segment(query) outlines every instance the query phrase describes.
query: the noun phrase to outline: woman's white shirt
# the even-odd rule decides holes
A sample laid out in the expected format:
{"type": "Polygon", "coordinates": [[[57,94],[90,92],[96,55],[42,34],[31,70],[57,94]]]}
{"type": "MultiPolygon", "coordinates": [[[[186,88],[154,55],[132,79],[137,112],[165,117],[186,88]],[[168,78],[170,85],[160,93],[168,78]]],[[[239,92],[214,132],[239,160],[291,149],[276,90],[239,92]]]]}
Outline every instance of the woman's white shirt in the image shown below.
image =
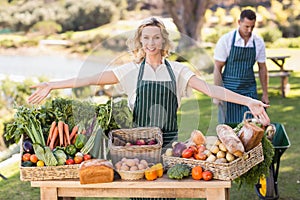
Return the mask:
{"type": "MultiPolygon", "coordinates": [[[[129,107],[133,110],[134,105],[136,98],[136,94],[137,80],[140,67],[140,64],[135,63],[131,62],[112,69],[112,70],[118,79],[120,83],[117,89],[121,91],[119,92],[125,93],[128,97],[128,101],[129,107]]],[[[178,104],[179,106],[182,97],[190,96],[192,93],[192,89],[188,86],[188,82],[191,77],[195,75],[189,68],[178,62],[168,61],[170,64],[176,79],[177,96],[178,104]]],[[[154,70],[149,64],[145,63],[144,73],[143,80],[162,81],[170,81],[171,79],[165,64],[163,63],[154,70]]]]}

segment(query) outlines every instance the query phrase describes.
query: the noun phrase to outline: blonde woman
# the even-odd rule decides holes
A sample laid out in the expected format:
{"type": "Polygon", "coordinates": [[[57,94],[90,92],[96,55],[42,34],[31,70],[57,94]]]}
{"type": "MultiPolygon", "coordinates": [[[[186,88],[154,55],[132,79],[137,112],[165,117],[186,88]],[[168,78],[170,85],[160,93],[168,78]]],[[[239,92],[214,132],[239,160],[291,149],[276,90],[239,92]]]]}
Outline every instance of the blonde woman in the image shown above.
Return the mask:
{"type": "Polygon", "coordinates": [[[167,59],[171,45],[169,38],[169,34],[164,25],[159,19],[153,17],[143,21],[136,31],[134,37],[127,42],[130,50],[134,56],[134,61],[110,70],[102,72],[86,78],[73,78],[62,81],[41,83],[32,87],[38,89],[27,99],[31,103],[40,103],[53,90],[57,89],[81,87],[91,85],[103,85],[120,83],[122,89],[127,96],[129,105],[133,112],[134,125],[138,127],[153,126],[160,127],[163,133],[163,147],[165,147],[173,141],[177,139],[177,112],[181,98],[187,95],[190,89],[194,89],[207,95],[214,98],[247,106],[255,117],[259,119],[264,125],[268,125],[271,121],[265,111],[267,105],[258,100],[243,96],[219,86],[211,85],[200,79],[188,68],[178,62],[168,61],[167,59]]]}

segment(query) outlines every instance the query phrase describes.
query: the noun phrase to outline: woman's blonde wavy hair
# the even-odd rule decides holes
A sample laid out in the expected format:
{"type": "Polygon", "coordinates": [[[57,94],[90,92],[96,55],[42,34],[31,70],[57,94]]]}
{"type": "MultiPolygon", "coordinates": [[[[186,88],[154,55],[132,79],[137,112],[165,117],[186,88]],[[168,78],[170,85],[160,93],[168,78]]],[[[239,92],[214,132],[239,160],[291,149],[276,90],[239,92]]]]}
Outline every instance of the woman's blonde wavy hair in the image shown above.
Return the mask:
{"type": "Polygon", "coordinates": [[[154,17],[152,17],[143,21],[139,27],[137,29],[133,37],[128,39],[127,42],[128,48],[129,46],[129,51],[133,54],[135,63],[140,63],[145,57],[146,55],[142,47],[140,40],[143,28],[149,26],[155,26],[160,28],[161,32],[164,42],[162,46],[161,53],[162,57],[167,57],[169,54],[169,52],[172,47],[171,41],[169,39],[169,34],[166,29],[163,23],[158,19],[154,17]]]}

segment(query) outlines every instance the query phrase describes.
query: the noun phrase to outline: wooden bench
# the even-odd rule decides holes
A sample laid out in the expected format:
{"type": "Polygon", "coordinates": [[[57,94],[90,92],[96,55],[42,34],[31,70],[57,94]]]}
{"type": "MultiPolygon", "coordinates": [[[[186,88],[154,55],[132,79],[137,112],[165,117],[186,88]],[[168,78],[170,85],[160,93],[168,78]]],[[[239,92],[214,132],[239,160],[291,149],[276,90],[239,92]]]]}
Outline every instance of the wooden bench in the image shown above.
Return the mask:
{"type": "MultiPolygon", "coordinates": [[[[277,70],[269,70],[268,73],[269,78],[275,77],[275,78],[277,77],[281,79],[280,86],[279,88],[281,92],[281,96],[284,98],[285,98],[287,93],[289,92],[290,88],[288,79],[292,71],[293,70],[283,70],[285,71],[277,70]]],[[[255,75],[257,77],[259,77],[258,72],[256,72],[255,75]]]]}
{"type": "Polygon", "coordinates": [[[114,197],[118,198],[133,197],[148,197],[157,198],[161,197],[168,198],[205,198],[208,200],[229,200],[229,190],[231,186],[231,181],[222,181],[218,180],[204,181],[203,180],[197,181],[191,178],[180,180],[173,180],[168,178],[165,176],[154,181],[139,180],[137,181],[127,181],[117,180],[110,183],[88,184],[80,184],[79,180],[61,180],[39,181],[31,181],[31,187],[40,187],[40,199],[44,200],[48,199],[55,200],[59,198],[68,199],[75,199],[75,197],[108,197],[112,198],[114,197]]]}

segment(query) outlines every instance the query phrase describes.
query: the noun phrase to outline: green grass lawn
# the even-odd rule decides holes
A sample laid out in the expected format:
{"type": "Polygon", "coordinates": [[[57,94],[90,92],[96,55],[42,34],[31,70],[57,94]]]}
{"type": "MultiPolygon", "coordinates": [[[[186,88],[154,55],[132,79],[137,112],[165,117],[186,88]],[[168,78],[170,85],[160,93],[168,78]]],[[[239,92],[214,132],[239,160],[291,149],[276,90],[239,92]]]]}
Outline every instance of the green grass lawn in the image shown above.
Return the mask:
{"type": "MultiPolygon", "coordinates": [[[[299,199],[300,193],[299,187],[300,175],[300,171],[298,167],[300,164],[300,157],[297,151],[300,144],[299,136],[300,132],[299,123],[300,116],[299,112],[300,108],[300,71],[291,75],[290,79],[291,91],[287,94],[287,98],[282,98],[278,89],[269,89],[271,106],[267,110],[272,122],[280,123],[284,125],[289,138],[291,142],[291,146],[285,152],[282,156],[278,180],[280,200],[294,200],[299,199]]],[[[181,110],[179,111],[180,139],[183,141],[187,139],[193,129],[198,129],[207,134],[214,134],[216,122],[216,109],[210,98],[200,94],[196,94],[194,98],[187,99],[182,102],[181,110]]],[[[1,173],[8,177],[8,181],[0,180],[0,199],[17,199],[32,200],[39,199],[39,189],[30,187],[30,182],[24,182],[20,181],[18,163],[4,169],[0,169],[0,173],[1,173]]],[[[253,186],[243,186],[240,190],[234,182],[230,191],[230,199],[238,199],[243,200],[254,199],[258,199],[253,186]]],[[[279,79],[275,78],[269,81],[272,86],[279,86],[279,79]]],[[[93,199],[91,198],[76,198],[79,199],[93,199]]]]}

